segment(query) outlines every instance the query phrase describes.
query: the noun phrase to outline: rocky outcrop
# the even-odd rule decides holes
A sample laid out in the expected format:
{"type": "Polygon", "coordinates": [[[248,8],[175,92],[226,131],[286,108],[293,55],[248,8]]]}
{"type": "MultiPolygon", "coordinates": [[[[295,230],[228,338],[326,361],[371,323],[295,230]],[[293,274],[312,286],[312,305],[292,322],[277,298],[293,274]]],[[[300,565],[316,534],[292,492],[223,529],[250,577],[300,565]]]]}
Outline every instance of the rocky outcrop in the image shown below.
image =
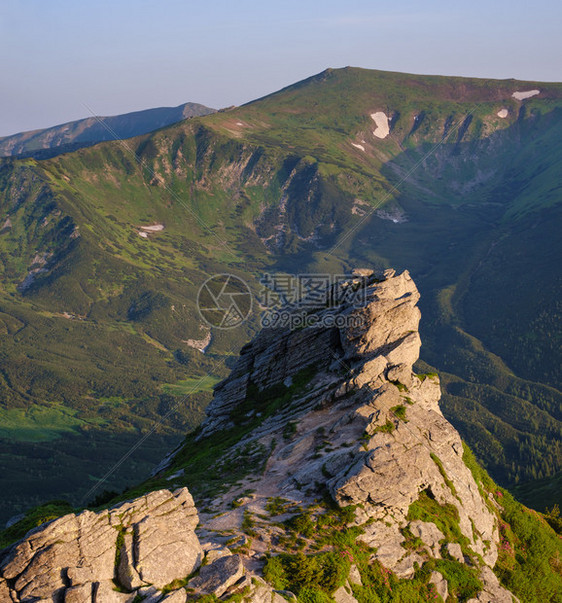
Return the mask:
{"type": "Polygon", "coordinates": [[[116,591],[118,587],[131,592],[150,583],[160,588],[177,579],[183,579],[200,566],[203,556],[201,547],[194,530],[198,522],[198,515],[191,496],[185,487],[175,492],[158,491],[98,513],[85,511],[77,515],[71,514],[55,520],[29,533],[24,540],[4,553],[0,566],[0,592],[9,592],[13,601],[30,602],[40,600],[51,600],[105,603],[112,601],[131,601],[135,596],[116,591]]]}
{"type": "MultiPolygon", "coordinates": [[[[359,529],[357,540],[369,548],[370,562],[401,579],[410,579],[428,559],[434,564],[426,589],[445,600],[452,589],[437,563],[456,564],[479,576],[483,588],[472,601],[512,601],[512,595],[501,586],[492,570],[497,558],[498,529],[495,515],[463,460],[463,441],[439,410],[440,387],[437,375],[418,375],[412,370],[420,351],[418,290],[407,272],[375,275],[369,270],[357,271],[340,289],[362,295],[329,295],[330,303],[315,313],[315,324],[298,329],[266,328],[244,348],[230,377],[218,385],[193,450],[182,449],[160,466],[158,476],[190,483],[190,469],[185,460],[210,443],[211,449],[225,436],[232,443],[217,459],[212,472],[225,470],[221,493],[198,482],[202,525],[196,529],[198,515],[188,490],[158,491],[106,511],[65,516],[35,530],[4,554],[0,567],[0,593],[17,602],[45,600],[91,602],[132,601],[135,596],[147,602],[168,601],[184,603],[187,597],[240,595],[247,602],[276,602],[297,597],[286,591],[277,592],[260,577],[267,555],[284,551],[284,521],[303,513],[317,517],[324,512],[317,502],[328,494],[341,508],[350,507],[346,529],[359,529]],[[246,460],[250,459],[247,477],[231,482],[229,472],[246,460]],[[261,456],[259,464],[249,452],[257,450],[261,456]],[[174,585],[176,590],[164,595],[174,585]]],[[[337,603],[353,603],[365,581],[357,564],[352,563],[346,580],[330,593],[337,603]]],[[[300,543],[314,554],[314,532],[300,543]]],[[[345,559],[352,553],[339,549],[345,559]]]]}
{"type": "MultiPolygon", "coordinates": [[[[363,303],[344,303],[318,312],[316,326],[299,330],[265,329],[242,350],[240,360],[229,378],[217,386],[215,397],[209,407],[200,439],[233,426],[232,417],[248,397],[282,382],[289,387],[303,370],[313,366],[314,375],[303,391],[298,391],[293,400],[241,440],[231,451],[232,456],[253,442],[272,450],[263,476],[253,476],[248,483],[258,493],[242,506],[259,516],[264,510],[264,496],[280,495],[301,505],[312,504],[321,483],[341,506],[356,505],[355,523],[363,528],[360,539],[374,549],[373,557],[401,578],[412,578],[416,565],[429,558],[450,559],[479,569],[486,592],[493,592],[495,597],[512,596],[489,577],[497,557],[498,530],[495,515],[490,511],[463,459],[463,445],[459,435],[439,409],[440,387],[437,375],[416,375],[412,368],[420,353],[418,291],[408,273],[373,275],[371,271],[357,272],[346,285],[366,290],[363,303]],[[448,509],[455,514],[459,537],[454,543],[431,521],[414,518],[415,502],[422,510],[425,503],[448,509]],[[290,423],[293,434],[289,439],[278,437],[290,423]],[[407,538],[422,543],[414,551],[407,538]],[[335,328],[333,315],[345,318],[335,328]]],[[[209,529],[240,526],[241,509],[225,511],[219,504],[220,519],[207,518],[209,529]]],[[[432,580],[438,593],[447,593],[447,582],[436,572],[432,580]]],[[[259,538],[275,541],[274,532],[264,529],[259,538]]],[[[345,600],[351,593],[340,589],[338,596],[345,600]]]]}

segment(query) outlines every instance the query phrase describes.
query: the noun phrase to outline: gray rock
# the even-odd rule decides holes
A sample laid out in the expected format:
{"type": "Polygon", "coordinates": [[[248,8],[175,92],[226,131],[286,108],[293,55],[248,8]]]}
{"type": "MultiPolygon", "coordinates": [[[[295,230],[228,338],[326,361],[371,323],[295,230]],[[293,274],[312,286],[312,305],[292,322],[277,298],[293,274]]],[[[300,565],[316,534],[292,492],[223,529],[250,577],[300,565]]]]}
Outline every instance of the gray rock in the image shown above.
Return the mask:
{"type": "Polygon", "coordinates": [[[334,598],[335,603],[357,603],[357,599],[353,596],[351,588],[347,582],[346,585],[342,586],[335,591],[333,595],[333,600],[334,598]]]}
{"type": "Polygon", "coordinates": [[[143,599],[143,603],[159,603],[162,599],[164,595],[163,595],[161,591],[157,589],[153,586],[144,587],[140,588],[137,592],[143,599]]]}
{"type": "Polygon", "coordinates": [[[94,584],[90,583],[80,585],[67,588],[64,594],[64,603],[91,603],[94,591],[94,584]]]}
{"type": "Polygon", "coordinates": [[[188,583],[188,588],[194,589],[197,593],[204,594],[213,594],[219,598],[244,575],[244,567],[240,555],[230,555],[232,556],[222,557],[210,564],[202,567],[199,574],[188,583]]]}
{"type": "Polygon", "coordinates": [[[403,557],[406,551],[401,545],[405,540],[399,529],[399,526],[394,523],[388,525],[382,521],[378,521],[366,526],[363,533],[359,535],[358,539],[376,550],[373,556],[386,567],[391,568],[403,557]]]}
{"type": "Polygon", "coordinates": [[[170,603],[185,603],[187,600],[187,593],[183,588],[178,590],[174,591],[162,599],[163,602],[170,603]]]}
{"type": "Polygon", "coordinates": [[[135,566],[141,579],[146,583],[152,584],[158,587],[162,587],[176,579],[186,577],[201,565],[202,557],[202,551],[197,537],[193,531],[185,530],[185,521],[182,514],[166,516],[164,522],[161,517],[148,516],[141,521],[134,525],[136,561],[135,566]]]}
{"type": "Polygon", "coordinates": [[[129,601],[128,597],[113,590],[115,571],[116,548],[119,531],[125,531],[121,560],[117,573],[126,588],[133,589],[146,582],[162,586],[176,579],[185,578],[201,564],[202,552],[198,540],[193,531],[198,522],[197,512],[188,490],[184,488],[172,493],[165,490],[151,493],[137,499],[97,513],[85,511],[78,515],[70,514],[43,525],[27,534],[25,538],[11,547],[6,553],[0,565],[0,577],[13,581],[20,600],[47,599],[66,596],[64,591],[69,590],[69,597],[81,598],[91,585],[99,583],[94,589],[96,599],[104,603],[114,601],[129,601]]]}
{"type": "Polygon", "coordinates": [[[94,594],[93,603],[132,603],[136,596],[134,593],[130,594],[118,592],[115,588],[114,582],[109,581],[104,581],[97,584],[94,588],[94,594]]]}
{"type": "Polygon", "coordinates": [[[513,595],[503,587],[501,586],[497,577],[489,567],[485,566],[480,569],[480,577],[482,580],[485,588],[474,598],[468,601],[467,603],[519,603],[519,599],[513,595]]]}
{"type": "Polygon", "coordinates": [[[350,568],[349,577],[348,575],[348,580],[350,584],[355,585],[362,586],[362,579],[359,570],[355,564],[352,564],[350,568]]]}
{"type": "Polygon", "coordinates": [[[9,603],[16,600],[15,598],[15,593],[13,593],[14,597],[12,597],[12,593],[6,582],[2,580],[0,580],[0,601],[4,602],[9,603]]]}
{"type": "Polygon", "coordinates": [[[447,551],[453,558],[462,563],[464,563],[464,554],[463,556],[461,545],[457,543],[447,543],[446,547],[447,551]]]}
{"type": "Polygon", "coordinates": [[[133,590],[146,585],[146,583],[142,581],[134,565],[133,546],[133,536],[131,532],[127,532],[124,536],[124,540],[123,544],[120,548],[120,561],[117,570],[117,578],[120,584],[125,588],[129,590],[133,590]]]}
{"type": "Polygon", "coordinates": [[[409,527],[413,535],[420,538],[424,544],[428,547],[431,555],[436,558],[441,558],[440,551],[440,541],[444,539],[444,534],[439,530],[435,524],[417,520],[409,523],[409,527]]]}
{"type": "MultiPolygon", "coordinates": [[[[242,350],[240,360],[229,378],[217,386],[215,399],[211,402],[202,437],[227,424],[231,410],[244,399],[250,382],[261,389],[280,383],[292,384],[295,373],[316,361],[317,376],[305,394],[264,424],[243,442],[256,441],[267,447],[272,442],[264,438],[279,433],[290,420],[299,423],[298,435],[275,449],[268,461],[267,492],[288,492],[297,485],[300,492],[312,492],[318,482],[326,484],[333,497],[341,506],[360,505],[356,513],[356,524],[372,519],[381,519],[368,527],[359,538],[377,550],[372,555],[399,576],[408,577],[413,574],[415,564],[423,562],[422,556],[405,551],[400,528],[405,527],[409,507],[425,489],[440,505],[449,504],[458,508],[460,530],[470,542],[470,546],[491,567],[496,562],[498,534],[495,515],[489,511],[468,468],[464,465],[462,442],[459,435],[443,416],[439,408],[440,386],[437,377],[417,378],[412,367],[418,358],[421,343],[418,332],[420,313],[417,307],[419,294],[407,271],[398,275],[387,269],[382,283],[367,273],[358,273],[347,283],[364,290],[364,302],[355,305],[344,302],[339,308],[329,308],[316,313],[320,319],[337,314],[347,319],[346,325],[338,328],[265,329],[242,350]],[[330,447],[317,456],[316,449],[323,444],[314,434],[320,425],[328,435],[330,447]],[[313,419],[311,409],[329,408],[332,424],[317,409],[313,419]],[[395,409],[402,406],[404,410],[400,416],[395,409]]],[[[439,558],[444,536],[433,523],[412,521],[412,532],[422,539],[431,558],[439,558]]],[[[458,547],[451,547],[452,555],[460,559],[458,547]]]]}
{"type": "Polygon", "coordinates": [[[352,274],[353,276],[364,277],[369,277],[373,275],[374,274],[374,270],[369,268],[356,268],[352,270],[352,274]]]}
{"type": "Polygon", "coordinates": [[[432,571],[429,581],[430,583],[435,585],[436,592],[440,595],[444,602],[446,601],[448,596],[448,584],[442,574],[436,571],[432,571]]]}
{"type": "Polygon", "coordinates": [[[409,578],[414,575],[416,563],[420,568],[423,563],[425,559],[416,553],[412,553],[405,556],[397,563],[392,567],[392,571],[400,578],[409,578]]]}
{"type": "Polygon", "coordinates": [[[283,598],[284,601],[290,600],[288,601],[296,601],[298,600],[296,595],[290,591],[284,590],[278,590],[274,592],[283,598]]]}
{"type": "Polygon", "coordinates": [[[207,552],[205,556],[205,560],[207,564],[211,564],[218,559],[227,556],[232,555],[232,553],[228,547],[224,546],[221,546],[216,548],[211,549],[207,552]]]}

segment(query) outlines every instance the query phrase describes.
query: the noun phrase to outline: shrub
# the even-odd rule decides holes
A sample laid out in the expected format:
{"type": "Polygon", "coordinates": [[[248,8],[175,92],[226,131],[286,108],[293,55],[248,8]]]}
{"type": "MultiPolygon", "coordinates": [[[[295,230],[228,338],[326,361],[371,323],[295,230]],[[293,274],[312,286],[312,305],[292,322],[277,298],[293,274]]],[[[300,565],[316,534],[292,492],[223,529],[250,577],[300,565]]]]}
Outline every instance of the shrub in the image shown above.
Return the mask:
{"type": "Polygon", "coordinates": [[[444,577],[447,581],[450,595],[454,596],[459,601],[466,601],[476,596],[482,590],[483,586],[477,575],[477,570],[455,560],[440,560],[436,562],[436,568],[444,577]]]}
{"type": "Polygon", "coordinates": [[[395,406],[390,409],[393,414],[399,419],[405,421],[406,421],[406,407],[403,405],[398,405],[396,406],[395,406]]]}
{"type": "Polygon", "coordinates": [[[293,555],[285,553],[268,559],[264,569],[264,578],[277,589],[288,590],[294,593],[303,601],[314,601],[321,602],[330,601],[329,596],[338,588],[345,583],[350,569],[350,562],[348,558],[335,552],[328,552],[315,555],[307,555],[300,553],[293,555]]]}
{"type": "Polygon", "coordinates": [[[286,527],[300,535],[310,539],[315,534],[315,523],[312,518],[310,512],[306,512],[292,517],[285,521],[286,527]]]}
{"type": "Polygon", "coordinates": [[[380,432],[387,433],[391,433],[394,431],[395,427],[394,423],[391,421],[387,419],[386,423],[385,424],[381,426],[377,426],[374,431],[374,433],[380,432]]]}
{"type": "Polygon", "coordinates": [[[285,499],[281,497],[270,497],[268,501],[265,506],[265,510],[272,516],[276,516],[281,515],[287,511],[287,508],[290,503],[285,499]]]}

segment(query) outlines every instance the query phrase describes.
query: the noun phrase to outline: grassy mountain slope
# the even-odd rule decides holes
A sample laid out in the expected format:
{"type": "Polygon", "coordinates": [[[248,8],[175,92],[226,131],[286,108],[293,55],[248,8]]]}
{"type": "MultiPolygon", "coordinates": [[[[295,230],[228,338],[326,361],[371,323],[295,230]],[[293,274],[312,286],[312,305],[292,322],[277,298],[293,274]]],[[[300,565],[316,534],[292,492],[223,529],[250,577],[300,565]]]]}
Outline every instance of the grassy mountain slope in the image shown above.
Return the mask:
{"type": "MultiPolygon", "coordinates": [[[[178,412],[165,419],[158,431],[172,439],[196,421],[210,395],[188,386],[170,390],[165,384],[190,382],[189,377],[206,374],[225,375],[230,358],[257,327],[257,315],[240,329],[215,332],[206,356],[184,343],[208,333],[195,309],[198,288],[209,275],[230,271],[247,279],[255,292],[263,271],[338,272],[356,264],[410,269],[422,294],[424,361],[445,373],[443,409],[502,485],[555,474],[562,463],[560,444],[559,306],[555,302],[560,251],[555,237],[560,228],[560,186],[562,85],[416,76],[354,69],[330,70],[246,106],[195,119],[120,144],[109,142],[44,161],[5,159],[0,172],[0,332],[2,336],[1,403],[16,441],[30,441],[36,408],[61,411],[48,430],[52,452],[73,433],[76,451],[90,438],[143,432],[179,401],[178,412]],[[390,117],[390,136],[378,139],[371,114],[380,111],[390,117]],[[522,102],[512,98],[512,92],[537,88],[541,94],[522,102]],[[142,227],[157,224],[164,228],[141,237],[142,227]],[[496,115],[503,107],[509,111],[505,120],[496,115]],[[178,392],[192,393],[186,403],[178,392]],[[385,202],[384,210],[369,214],[385,202]]],[[[61,493],[84,493],[93,482],[85,478],[61,493]]],[[[19,463],[12,449],[6,451],[6,464],[19,463]]],[[[117,476],[108,486],[120,487],[123,478],[117,476]]],[[[52,496],[45,482],[37,490],[52,496]]],[[[108,467],[102,460],[96,478],[108,467]]],[[[67,470],[76,474],[80,461],[67,470]]],[[[121,451],[131,442],[123,437],[121,451]]]]}
{"type": "Polygon", "coordinates": [[[150,132],[188,118],[210,114],[215,110],[196,103],[185,103],[177,107],[163,107],[133,112],[121,115],[106,117],[91,117],[59,125],[44,129],[24,132],[0,138],[0,157],[17,156],[36,156],[42,158],[50,157],[108,140],[129,138],[150,132]]]}

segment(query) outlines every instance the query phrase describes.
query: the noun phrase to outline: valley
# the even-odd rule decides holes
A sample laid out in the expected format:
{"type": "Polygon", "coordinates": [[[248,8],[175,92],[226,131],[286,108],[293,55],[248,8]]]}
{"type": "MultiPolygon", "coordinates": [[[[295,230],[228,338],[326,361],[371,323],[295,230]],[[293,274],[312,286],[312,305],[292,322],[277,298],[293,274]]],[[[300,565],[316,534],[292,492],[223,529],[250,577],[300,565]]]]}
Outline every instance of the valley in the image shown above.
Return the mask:
{"type": "Polygon", "coordinates": [[[120,491],[140,479],[201,420],[215,382],[227,376],[239,349],[258,331],[259,317],[255,314],[241,328],[215,332],[205,354],[184,343],[207,335],[195,305],[198,289],[209,275],[227,272],[241,277],[256,294],[262,272],[343,273],[354,267],[409,269],[421,292],[422,346],[418,372],[439,371],[442,376],[442,410],[502,487],[553,478],[561,469],[560,274],[562,84],[421,76],[347,68],[325,72],[246,105],[188,120],[124,142],[106,142],[48,159],[4,159],[0,165],[0,409],[3,418],[0,442],[5,469],[0,485],[9,492],[0,511],[4,520],[37,502],[68,497],[74,505],[140,437],[158,423],[156,432],[100,490],[120,491]],[[519,101],[513,93],[537,89],[540,93],[519,101]],[[33,487],[23,469],[38,472],[33,487]],[[201,391],[197,377],[212,375],[201,391]],[[103,451],[91,464],[91,449],[103,451]],[[139,237],[151,225],[163,226],[139,237]]]}

